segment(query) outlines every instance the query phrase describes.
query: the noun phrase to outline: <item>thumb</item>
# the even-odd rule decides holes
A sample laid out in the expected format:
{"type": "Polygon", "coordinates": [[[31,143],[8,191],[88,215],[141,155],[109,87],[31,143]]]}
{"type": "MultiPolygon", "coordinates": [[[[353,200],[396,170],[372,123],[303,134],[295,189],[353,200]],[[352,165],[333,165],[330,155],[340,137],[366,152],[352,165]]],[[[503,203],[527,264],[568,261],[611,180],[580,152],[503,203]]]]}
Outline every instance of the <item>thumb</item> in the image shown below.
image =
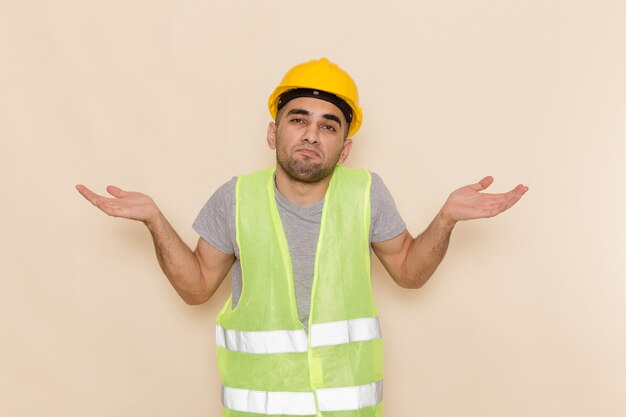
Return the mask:
{"type": "Polygon", "coordinates": [[[484,190],[490,186],[493,182],[494,181],[493,177],[489,176],[482,178],[478,183],[472,185],[472,189],[476,191],[480,191],[484,190]]]}
{"type": "Polygon", "coordinates": [[[111,185],[108,185],[106,189],[108,193],[114,196],[114,197],[119,198],[125,197],[129,195],[129,192],[123,190],[115,186],[111,185]]]}

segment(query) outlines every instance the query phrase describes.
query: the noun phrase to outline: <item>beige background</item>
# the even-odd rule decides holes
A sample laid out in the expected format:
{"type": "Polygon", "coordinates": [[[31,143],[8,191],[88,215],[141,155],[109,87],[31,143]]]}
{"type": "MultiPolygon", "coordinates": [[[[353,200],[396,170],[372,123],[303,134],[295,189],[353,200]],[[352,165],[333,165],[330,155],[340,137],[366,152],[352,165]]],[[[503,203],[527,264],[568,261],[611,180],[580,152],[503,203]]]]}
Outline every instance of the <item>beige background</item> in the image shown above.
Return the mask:
{"type": "Polygon", "coordinates": [[[229,293],[229,280],[207,304],[193,308],[180,301],[158,269],[149,237],[141,224],[107,217],[83,200],[72,187],[81,181],[101,193],[108,183],[151,194],[189,245],[198,239],[190,226],[202,204],[218,186],[235,175],[273,164],[273,155],[265,146],[266,98],[289,66],[326,55],[348,70],[359,84],[366,119],[347,165],[371,168],[384,178],[413,234],[423,230],[452,189],[493,174],[495,191],[505,191],[522,181],[531,188],[520,204],[499,218],[462,224],[455,230],[448,256],[432,281],[419,292],[396,287],[376,260],[373,278],[386,341],[386,416],[618,417],[626,415],[626,289],[624,199],[626,180],[626,4],[623,0],[416,1],[205,1],[3,0],[0,4],[0,245],[0,413],[4,416],[114,417],[131,416],[218,416],[219,384],[214,361],[213,319],[229,293]]]}

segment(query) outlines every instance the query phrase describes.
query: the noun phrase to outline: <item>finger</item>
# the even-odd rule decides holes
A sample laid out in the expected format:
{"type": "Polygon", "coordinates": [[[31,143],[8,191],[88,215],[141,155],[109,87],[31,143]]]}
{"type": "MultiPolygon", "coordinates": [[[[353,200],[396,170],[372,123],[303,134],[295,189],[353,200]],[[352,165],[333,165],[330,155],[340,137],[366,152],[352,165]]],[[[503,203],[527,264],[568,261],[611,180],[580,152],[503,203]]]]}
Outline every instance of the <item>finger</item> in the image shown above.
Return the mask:
{"type": "Polygon", "coordinates": [[[517,186],[512,190],[506,193],[506,197],[512,196],[516,196],[514,197],[518,200],[528,191],[528,187],[525,186],[521,184],[517,186]]]}
{"type": "Polygon", "coordinates": [[[480,191],[485,189],[489,187],[493,182],[494,181],[493,177],[489,176],[488,176],[486,177],[485,177],[477,183],[472,185],[472,189],[476,191],[480,191]]]}
{"type": "Polygon", "coordinates": [[[129,192],[123,190],[115,186],[111,185],[110,185],[106,188],[108,193],[117,198],[120,198],[125,197],[129,195],[129,192]]]}
{"type": "Polygon", "coordinates": [[[506,199],[502,202],[499,208],[500,212],[506,211],[520,200],[523,195],[528,191],[528,187],[524,186],[520,184],[516,188],[505,194],[506,199]]]}
{"type": "Polygon", "coordinates": [[[93,192],[83,185],[81,183],[75,187],[79,192],[84,197],[91,203],[106,214],[114,216],[115,214],[112,212],[115,210],[112,205],[112,199],[99,195],[93,192]]]}
{"type": "Polygon", "coordinates": [[[93,192],[85,186],[81,184],[77,184],[76,188],[82,196],[92,203],[92,204],[96,205],[97,201],[101,199],[104,199],[105,197],[99,195],[93,192]]]}

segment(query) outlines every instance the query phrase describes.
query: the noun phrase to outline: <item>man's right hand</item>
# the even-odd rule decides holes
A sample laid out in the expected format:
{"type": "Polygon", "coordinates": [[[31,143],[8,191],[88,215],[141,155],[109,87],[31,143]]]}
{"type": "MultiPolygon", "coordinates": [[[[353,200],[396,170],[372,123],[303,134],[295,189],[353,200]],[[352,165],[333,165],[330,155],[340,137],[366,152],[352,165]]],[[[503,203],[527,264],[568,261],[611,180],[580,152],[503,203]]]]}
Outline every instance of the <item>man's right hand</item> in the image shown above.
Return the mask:
{"type": "Polygon", "coordinates": [[[76,187],[80,194],[106,214],[111,216],[124,218],[141,221],[148,225],[156,220],[160,216],[160,211],[152,199],[148,196],[142,193],[125,191],[117,187],[111,185],[107,187],[107,192],[113,196],[112,198],[99,195],[93,192],[83,185],[79,183],[76,187]]]}

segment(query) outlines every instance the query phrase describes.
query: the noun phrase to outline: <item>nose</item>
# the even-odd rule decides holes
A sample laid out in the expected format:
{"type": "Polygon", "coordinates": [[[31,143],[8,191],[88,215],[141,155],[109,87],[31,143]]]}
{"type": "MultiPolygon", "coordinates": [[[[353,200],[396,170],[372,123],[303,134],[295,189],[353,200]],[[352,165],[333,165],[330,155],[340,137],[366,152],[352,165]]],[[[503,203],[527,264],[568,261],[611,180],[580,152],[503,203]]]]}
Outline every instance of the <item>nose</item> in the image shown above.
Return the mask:
{"type": "Polygon", "coordinates": [[[302,140],[307,142],[310,144],[316,144],[319,142],[319,138],[317,128],[318,127],[314,125],[316,124],[311,124],[306,130],[302,136],[302,140]]]}

